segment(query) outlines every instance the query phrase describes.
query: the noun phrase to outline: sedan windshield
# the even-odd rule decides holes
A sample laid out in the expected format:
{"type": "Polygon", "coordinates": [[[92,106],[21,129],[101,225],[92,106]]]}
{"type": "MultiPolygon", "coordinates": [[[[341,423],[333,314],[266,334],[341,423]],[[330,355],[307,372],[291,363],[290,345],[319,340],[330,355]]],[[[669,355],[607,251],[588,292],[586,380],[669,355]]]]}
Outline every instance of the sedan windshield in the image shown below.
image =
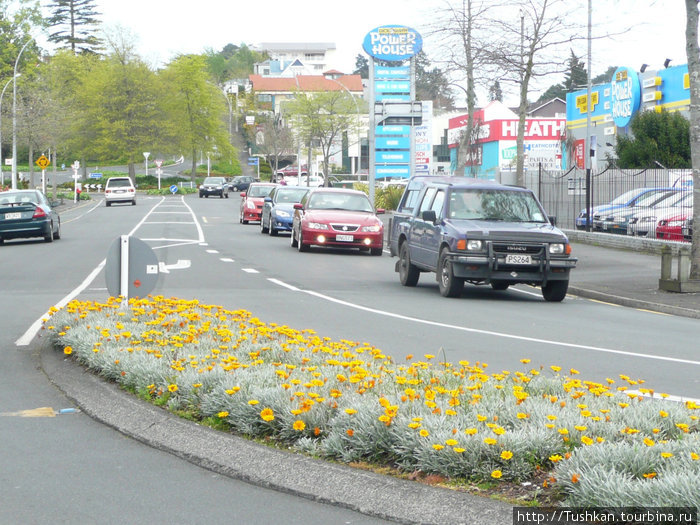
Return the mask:
{"type": "Polygon", "coordinates": [[[544,213],[531,193],[520,191],[455,189],[450,193],[449,210],[449,217],[455,219],[485,220],[515,222],[547,222],[544,213]]]}
{"type": "Polygon", "coordinates": [[[7,192],[0,194],[0,205],[4,204],[19,203],[38,203],[39,201],[38,195],[33,191],[26,191],[22,192],[7,192]]]}
{"type": "Polygon", "coordinates": [[[269,195],[274,188],[272,185],[268,186],[257,186],[251,185],[247,194],[248,197],[265,197],[269,195]]]}
{"type": "Polygon", "coordinates": [[[208,177],[204,180],[204,184],[216,185],[220,185],[224,183],[224,178],[220,177],[208,177]]]}
{"type": "Polygon", "coordinates": [[[275,198],[275,202],[280,203],[297,203],[301,201],[301,200],[308,191],[307,189],[303,188],[281,188],[277,190],[275,198]]]}
{"type": "Polygon", "coordinates": [[[314,192],[309,199],[307,209],[331,209],[368,212],[374,212],[368,198],[365,195],[352,193],[340,192],[314,192]]]}

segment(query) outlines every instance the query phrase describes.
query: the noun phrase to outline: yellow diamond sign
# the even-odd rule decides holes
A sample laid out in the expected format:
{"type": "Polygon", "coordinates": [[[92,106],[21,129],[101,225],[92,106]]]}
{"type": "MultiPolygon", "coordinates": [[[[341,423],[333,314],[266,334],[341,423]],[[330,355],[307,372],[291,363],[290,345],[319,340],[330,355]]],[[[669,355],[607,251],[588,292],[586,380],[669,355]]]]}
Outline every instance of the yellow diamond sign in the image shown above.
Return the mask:
{"type": "Polygon", "coordinates": [[[44,155],[41,155],[36,161],[36,163],[42,170],[46,168],[50,163],[49,159],[44,155]]]}

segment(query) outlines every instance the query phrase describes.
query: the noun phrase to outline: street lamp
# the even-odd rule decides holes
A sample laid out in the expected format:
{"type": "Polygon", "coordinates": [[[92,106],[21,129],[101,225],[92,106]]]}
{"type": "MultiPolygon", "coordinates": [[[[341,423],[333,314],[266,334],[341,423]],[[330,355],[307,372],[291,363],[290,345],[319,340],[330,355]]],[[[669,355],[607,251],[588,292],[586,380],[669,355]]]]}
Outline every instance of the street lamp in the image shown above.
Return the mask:
{"type": "Polygon", "coordinates": [[[2,90],[0,94],[0,187],[4,187],[4,173],[2,170],[2,109],[2,100],[5,92],[10,83],[16,77],[21,75],[18,72],[16,75],[9,79],[2,90]]]}
{"type": "Polygon", "coordinates": [[[16,115],[16,78],[19,76],[17,70],[20,57],[28,44],[34,40],[34,38],[30,37],[21,49],[16,59],[14,67],[13,84],[13,97],[12,120],[12,170],[11,175],[12,179],[12,189],[17,189],[17,156],[16,115]]]}

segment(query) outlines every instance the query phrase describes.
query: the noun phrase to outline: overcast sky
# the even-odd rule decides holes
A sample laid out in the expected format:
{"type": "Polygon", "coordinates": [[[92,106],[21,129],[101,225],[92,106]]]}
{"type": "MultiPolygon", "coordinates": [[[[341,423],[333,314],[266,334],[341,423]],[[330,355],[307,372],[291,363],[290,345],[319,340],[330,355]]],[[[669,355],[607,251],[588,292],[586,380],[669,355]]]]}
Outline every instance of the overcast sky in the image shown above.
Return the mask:
{"type": "MultiPolygon", "coordinates": [[[[260,0],[253,2],[230,0],[198,0],[194,2],[179,2],[171,0],[96,0],[105,25],[119,25],[130,30],[136,38],[139,54],[151,64],[164,64],[179,53],[200,53],[209,48],[219,51],[227,44],[254,44],[262,42],[332,42],[336,44],[338,63],[331,66],[344,72],[352,72],[365,35],[379,25],[396,24],[406,25],[425,35],[430,21],[434,20],[436,11],[445,5],[444,0],[352,0],[344,3],[334,0],[260,0]]],[[[683,0],[592,0],[594,34],[615,33],[626,27],[630,30],[610,40],[593,40],[593,76],[601,73],[610,65],[622,65],[637,68],[644,62],[652,68],[660,68],[666,58],[671,58],[673,65],[686,64],[684,39],[685,11],[683,0]]],[[[569,0],[576,23],[586,25],[587,0],[569,0]]],[[[439,52],[426,36],[425,48],[429,59],[434,60],[439,52]]],[[[585,42],[578,42],[574,52],[585,60],[587,51],[585,42]]],[[[545,79],[543,88],[562,79],[545,79]]]]}

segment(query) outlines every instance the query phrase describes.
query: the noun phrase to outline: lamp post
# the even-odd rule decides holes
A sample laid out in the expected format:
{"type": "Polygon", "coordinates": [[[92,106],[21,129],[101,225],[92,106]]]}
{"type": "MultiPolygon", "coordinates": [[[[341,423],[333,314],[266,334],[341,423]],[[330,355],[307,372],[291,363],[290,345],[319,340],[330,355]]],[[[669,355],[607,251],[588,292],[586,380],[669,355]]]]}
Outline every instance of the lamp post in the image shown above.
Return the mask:
{"type": "Polygon", "coordinates": [[[28,44],[35,39],[31,36],[25,43],[18,54],[14,65],[13,84],[13,97],[12,120],[12,171],[11,173],[12,189],[17,189],[17,147],[16,124],[17,126],[16,117],[16,78],[19,76],[17,70],[20,57],[28,44]]]}
{"type": "Polygon", "coordinates": [[[7,81],[5,85],[0,94],[0,187],[4,187],[4,173],[2,170],[2,110],[2,101],[5,92],[11,82],[13,81],[16,76],[20,76],[20,74],[18,73],[7,81]]]}

